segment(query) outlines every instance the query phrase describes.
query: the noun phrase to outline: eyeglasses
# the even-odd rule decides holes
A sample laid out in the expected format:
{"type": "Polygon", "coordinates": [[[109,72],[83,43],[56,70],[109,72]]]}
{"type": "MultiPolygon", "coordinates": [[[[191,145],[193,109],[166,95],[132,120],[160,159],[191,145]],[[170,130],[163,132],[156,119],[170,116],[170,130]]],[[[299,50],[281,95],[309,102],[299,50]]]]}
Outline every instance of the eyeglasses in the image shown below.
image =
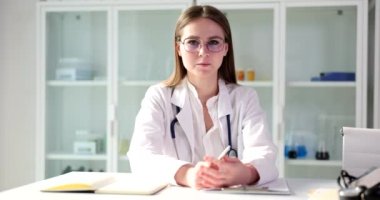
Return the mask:
{"type": "MultiPolygon", "coordinates": [[[[187,38],[182,41],[179,41],[180,43],[184,45],[184,49],[187,51],[192,53],[197,52],[200,50],[201,46],[203,46],[202,41],[199,39],[191,38],[187,38]]],[[[222,51],[225,42],[223,39],[219,38],[213,38],[206,42],[205,45],[208,51],[215,53],[222,51]]]]}

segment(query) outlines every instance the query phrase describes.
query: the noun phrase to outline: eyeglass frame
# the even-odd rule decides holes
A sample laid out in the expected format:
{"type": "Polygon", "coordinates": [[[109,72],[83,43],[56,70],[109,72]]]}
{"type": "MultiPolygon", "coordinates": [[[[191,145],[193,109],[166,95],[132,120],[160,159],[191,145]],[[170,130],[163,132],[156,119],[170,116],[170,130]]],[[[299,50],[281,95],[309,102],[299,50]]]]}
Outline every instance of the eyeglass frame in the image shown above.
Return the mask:
{"type": "Polygon", "coordinates": [[[206,48],[209,52],[216,53],[218,53],[222,51],[224,46],[227,42],[226,39],[224,39],[220,37],[213,37],[211,38],[205,43],[200,39],[198,38],[190,37],[183,39],[183,41],[182,42],[180,37],[178,37],[177,40],[177,42],[183,45],[185,50],[190,53],[192,53],[199,52],[200,50],[203,46],[205,44],[206,48]],[[186,48],[185,41],[190,39],[191,40],[195,40],[199,42],[199,44],[196,50],[192,51],[191,51],[186,48]],[[220,40],[221,44],[221,46],[219,50],[217,51],[210,50],[208,42],[212,41],[213,40],[220,40]]]}

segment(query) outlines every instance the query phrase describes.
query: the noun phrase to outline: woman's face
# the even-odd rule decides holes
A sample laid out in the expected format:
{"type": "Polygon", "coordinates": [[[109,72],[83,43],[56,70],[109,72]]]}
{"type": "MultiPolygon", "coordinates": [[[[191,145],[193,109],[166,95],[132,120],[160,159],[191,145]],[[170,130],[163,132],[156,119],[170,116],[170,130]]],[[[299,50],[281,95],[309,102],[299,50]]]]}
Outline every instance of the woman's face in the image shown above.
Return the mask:
{"type": "Polygon", "coordinates": [[[211,20],[206,18],[199,18],[186,25],[182,30],[181,41],[177,43],[177,47],[178,55],[181,56],[183,64],[187,71],[187,75],[190,80],[195,79],[213,79],[217,80],[218,74],[218,70],[222,64],[223,58],[227,53],[228,49],[228,44],[224,42],[225,39],[223,29],[218,24],[211,20]]]}

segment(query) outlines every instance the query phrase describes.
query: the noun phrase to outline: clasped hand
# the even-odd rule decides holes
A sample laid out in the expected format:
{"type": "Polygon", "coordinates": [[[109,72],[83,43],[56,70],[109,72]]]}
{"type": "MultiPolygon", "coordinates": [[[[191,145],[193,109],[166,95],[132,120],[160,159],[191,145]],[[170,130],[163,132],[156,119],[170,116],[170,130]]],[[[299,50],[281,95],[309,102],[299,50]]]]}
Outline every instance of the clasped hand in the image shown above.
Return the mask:
{"type": "Polygon", "coordinates": [[[244,184],[244,185],[253,183],[257,181],[259,177],[257,172],[254,167],[250,167],[242,163],[239,159],[231,157],[225,156],[220,160],[218,160],[212,157],[204,156],[204,161],[198,162],[195,166],[189,167],[186,173],[185,178],[188,186],[197,189],[218,188],[240,184],[244,184]]]}

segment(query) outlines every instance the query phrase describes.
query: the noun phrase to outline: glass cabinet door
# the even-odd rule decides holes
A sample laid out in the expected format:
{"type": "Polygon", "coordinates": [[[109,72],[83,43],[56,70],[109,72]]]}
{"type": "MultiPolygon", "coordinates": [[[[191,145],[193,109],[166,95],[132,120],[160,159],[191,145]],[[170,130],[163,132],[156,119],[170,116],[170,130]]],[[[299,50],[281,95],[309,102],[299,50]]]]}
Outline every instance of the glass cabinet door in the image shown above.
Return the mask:
{"type": "Polygon", "coordinates": [[[200,0],[196,3],[200,5],[208,4],[216,7],[224,12],[230,24],[232,34],[234,55],[236,75],[239,84],[251,87],[257,92],[261,105],[266,114],[269,128],[274,138],[277,138],[278,129],[276,124],[278,123],[275,105],[276,105],[275,99],[277,99],[279,94],[277,85],[278,81],[278,68],[279,48],[278,44],[279,32],[279,19],[278,21],[279,9],[278,4],[274,3],[258,3],[246,1],[246,3],[237,3],[234,1],[200,0]]]}
{"type": "Polygon", "coordinates": [[[107,117],[107,47],[107,13],[103,11],[55,11],[46,13],[45,17],[46,25],[45,63],[46,79],[45,135],[46,153],[45,178],[54,176],[71,171],[105,171],[107,159],[106,153],[107,117]]]}
{"type": "Polygon", "coordinates": [[[129,163],[126,154],[128,150],[130,141],[133,133],[135,118],[140,108],[140,104],[148,87],[168,78],[174,68],[174,34],[175,24],[183,8],[172,8],[174,9],[134,10],[120,10],[118,16],[118,76],[119,81],[118,96],[118,109],[117,113],[119,138],[119,145],[118,149],[119,153],[118,171],[125,172],[130,172],[129,163]]]}
{"type": "Polygon", "coordinates": [[[266,113],[269,126],[272,132],[274,131],[271,125],[273,124],[273,104],[274,68],[274,8],[254,8],[248,9],[244,8],[234,9],[230,9],[227,7],[222,9],[225,13],[229,21],[231,28],[233,40],[233,46],[236,72],[238,83],[255,89],[258,94],[260,101],[262,107],[266,113]]]}
{"type": "Polygon", "coordinates": [[[356,126],[356,97],[358,88],[358,80],[357,65],[357,12],[357,6],[322,6],[320,7],[289,7],[286,11],[286,55],[285,68],[286,78],[285,131],[285,177],[313,177],[336,178],[339,173],[341,162],[342,137],[340,133],[341,126],[356,126]]]}

